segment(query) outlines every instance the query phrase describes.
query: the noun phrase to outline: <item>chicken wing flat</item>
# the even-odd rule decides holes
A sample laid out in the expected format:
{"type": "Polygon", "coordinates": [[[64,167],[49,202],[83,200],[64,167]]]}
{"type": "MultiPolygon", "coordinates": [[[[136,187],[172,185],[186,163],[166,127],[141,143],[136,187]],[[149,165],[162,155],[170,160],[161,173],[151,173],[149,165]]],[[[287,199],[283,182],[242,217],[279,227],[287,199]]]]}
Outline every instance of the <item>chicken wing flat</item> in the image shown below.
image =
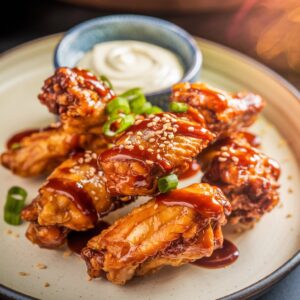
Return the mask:
{"type": "Polygon", "coordinates": [[[70,230],[83,231],[94,227],[98,221],[99,217],[120,206],[122,202],[117,199],[113,199],[106,189],[103,173],[99,168],[97,162],[97,152],[86,151],[84,152],[75,154],[61,164],[48,178],[46,182],[39,190],[39,194],[30,205],[23,209],[22,214],[22,219],[31,223],[27,232],[27,237],[33,242],[42,247],[54,248],[59,246],[66,240],[63,238],[70,230]],[[51,238],[55,231],[55,238],[51,245],[51,238]],[[49,236],[46,234],[49,230],[49,236]]]}
{"type": "Polygon", "coordinates": [[[180,83],[173,86],[171,101],[187,103],[191,114],[195,110],[200,112],[199,121],[206,125],[207,128],[217,136],[217,138],[228,135],[250,125],[255,121],[258,114],[264,107],[264,103],[261,97],[252,93],[246,94],[239,93],[230,95],[220,90],[211,87],[203,83],[180,83]]]}
{"type": "Polygon", "coordinates": [[[8,143],[6,151],[1,154],[0,159],[2,165],[10,170],[15,174],[24,177],[31,177],[50,172],[68,157],[71,152],[79,148],[95,150],[96,148],[99,151],[107,148],[107,141],[101,133],[93,133],[84,135],[66,131],[58,124],[56,124],[44,130],[36,130],[21,138],[15,143],[8,143]]]}
{"type": "Polygon", "coordinates": [[[231,224],[237,225],[241,229],[251,228],[265,213],[270,211],[275,207],[279,200],[279,196],[278,191],[279,185],[277,181],[280,175],[280,168],[278,163],[264,154],[254,147],[249,144],[249,140],[244,134],[240,134],[234,138],[226,138],[219,141],[205,150],[200,156],[200,160],[204,174],[202,181],[220,187],[231,203],[232,207],[232,212],[228,219],[231,224]]]}
{"type": "Polygon", "coordinates": [[[153,195],[156,191],[158,178],[164,176],[170,173],[180,174],[187,170],[192,159],[200,153],[213,139],[214,135],[207,130],[202,125],[190,120],[189,115],[185,115],[181,114],[179,118],[176,114],[166,113],[162,113],[155,115],[151,115],[142,120],[139,120],[115,141],[115,146],[101,153],[99,157],[99,163],[102,167],[107,181],[107,188],[112,195],[153,195]]]}
{"type": "Polygon", "coordinates": [[[71,69],[69,68],[64,67],[56,69],[55,74],[46,80],[39,96],[41,103],[47,106],[50,112],[59,115],[61,123],[62,123],[65,130],[73,132],[85,132],[91,128],[103,124],[106,118],[105,113],[106,103],[115,96],[113,91],[103,83],[98,80],[91,72],[76,68],[71,69]]]}
{"type": "Polygon", "coordinates": [[[188,187],[163,194],[134,210],[126,216],[118,220],[111,226],[89,241],[87,247],[82,250],[82,257],[86,261],[89,275],[94,278],[106,274],[107,279],[116,284],[124,284],[135,276],[141,276],[157,270],[166,265],[179,266],[206,256],[210,256],[215,249],[222,246],[223,240],[221,228],[226,222],[226,216],[230,211],[230,205],[220,189],[206,184],[194,184],[188,187]]]}

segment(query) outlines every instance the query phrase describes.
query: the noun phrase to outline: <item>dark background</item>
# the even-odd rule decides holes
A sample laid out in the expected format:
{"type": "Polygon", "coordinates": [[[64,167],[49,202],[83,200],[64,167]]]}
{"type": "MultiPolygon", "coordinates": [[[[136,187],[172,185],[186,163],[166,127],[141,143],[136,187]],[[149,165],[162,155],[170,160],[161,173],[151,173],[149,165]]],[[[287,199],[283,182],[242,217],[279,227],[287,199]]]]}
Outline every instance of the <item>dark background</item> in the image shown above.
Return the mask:
{"type": "MultiPolygon", "coordinates": [[[[270,59],[267,55],[260,55],[257,51],[257,42],[260,36],[253,29],[254,26],[261,26],[262,30],[266,25],[270,27],[274,26],[274,30],[278,30],[276,21],[284,19],[283,10],[262,6],[254,6],[244,14],[241,22],[241,8],[219,11],[213,11],[182,13],[150,13],[152,15],[166,19],[173,22],[182,27],[192,34],[217,42],[238,50],[257,59],[272,68],[283,76],[292,83],[299,89],[300,87],[300,74],[298,61],[291,66],[287,61],[284,47],[281,55],[275,58],[270,59]]],[[[45,0],[30,0],[16,1],[10,0],[5,2],[5,9],[2,4],[0,15],[0,53],[5,51],[24,42],[47,35],[64,31],[77,24],[85,20],[99,16],[120,13],[130,13],[134,10],[128,11],[120,11],[76,6],[55,1],[45,0]]],[[[289,300],[300,299],[300,267],[299,267],[262,297],[260,299],[274,300],[289,299],[289,300]]],[[[298,27],[284,29],[288,32],[297,32],[293,43],[297,43],[300,50],[300,33],[300,28],[298,23],[298,27]]]]}

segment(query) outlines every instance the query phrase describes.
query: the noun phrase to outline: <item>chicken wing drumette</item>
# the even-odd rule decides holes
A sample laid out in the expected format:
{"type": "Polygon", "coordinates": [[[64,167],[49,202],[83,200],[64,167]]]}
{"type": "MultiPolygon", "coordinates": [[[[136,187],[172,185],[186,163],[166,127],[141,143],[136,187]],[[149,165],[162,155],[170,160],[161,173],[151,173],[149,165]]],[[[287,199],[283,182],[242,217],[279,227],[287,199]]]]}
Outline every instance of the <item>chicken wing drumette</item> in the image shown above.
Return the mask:
{"type": "Polygon", "coordinates": [[[75,132],[83,133],[94,127],[103,124],[106,118],[105,113],[106,104],[115,96],[114,92],[108,87],[97,79],[97,77],[88,71],[76,68],[58,68],[55,72],[55,74],[46,80],[39,96],[41,103],[47,106],[50,112],[59,115],[60,120],[65,130],[75,132]]]}
{"type": "Polygon", "coordinates": [[[97,236],[91,239],[83,250],[82,255],[87,264],[89,275],[94,278],[105,274],[108,280],[116,284],[124,284],[135,276],[141,276],[157,270],[166,265],[177,266],[211,255],[214,250],[222,246],[223,238],[221,228],[226,222],[226,216],[230,211],[230,205],[220,189],[206,184],[194,184],[188,187],[164,194],[135,209],[126,216],[118,220],[114,224],[97,236]]]}
{"type": "Polygon", "coordinates": [[[200,112],[200,116],[198,115],[199,122],[206,125],[209,130],[215,134],[217,138],[228,135],[241,129],[250,126],[255,121],[257,116],[264,107],[264,103],[261,97],[257,95],[249,93],[247,94],[240,93],[234,94],[228,94],[225,92],[211,87],[203,83],[180,83],[173,86],[171,101],[176,102],[182,102],[188,104],[190,112],[197,118],[196,112],[200,112]]]}
{"type": "Polygon", "coordinates": [[[19,139],[14,145],[10,145],[7,149],[1,156],[1,164],[16,174],[25,177],[35,176],[52,170],[68,157],[68,156],[75,148],[92,149],[98,148],[98,150],[106,148],[107,141],[102,134],[101,124],[105,121],[105,112],[106,103],[115,96],[113,92],[102,83],[98,81],[96,77],[87,71],[77,69],[59,68],[54,75],[46,80],[39,97],[42,103],[48,106],[50,111],[60,115],[60,122],[45,129],[29,132],[25,135],[19,135],[19,139]]]}
{"type": "Polygon", "coordinates": [[[247,136],[240,134],[236,137],[223,139],[206,149],[200,156],[200,160],[204,174],[202,181],[220,187],[231,203],[232,207],[232,212],[228,219],[230,224],[238,224],[241,229],[251,228],[265,213],[270,211],[275,207],[279,200],[279,195],[278,191],[279,185],[277,181],[280,175],[280,168],[278,163],[261,152],[256,148],[250,145],[247,136]]]}

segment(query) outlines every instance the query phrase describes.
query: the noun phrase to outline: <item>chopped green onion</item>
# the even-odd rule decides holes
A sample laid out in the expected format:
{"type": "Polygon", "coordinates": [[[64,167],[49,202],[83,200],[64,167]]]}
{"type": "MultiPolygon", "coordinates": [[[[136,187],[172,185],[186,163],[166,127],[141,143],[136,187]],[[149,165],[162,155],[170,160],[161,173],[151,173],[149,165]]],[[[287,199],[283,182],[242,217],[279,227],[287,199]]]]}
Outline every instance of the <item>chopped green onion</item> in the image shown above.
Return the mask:
{"type": "Polygon", "coordinates": [[[129,101],[129,104],[133,113],[137,114],[141,114],[142,113],[144,104],[147,102],[145,97],[142,93],[135,98],[129,101]]]}
{"type": "Polygon", "coordinates": [[[175,174],[172,174],[168,175],[159,179],[158,182],[158,188],[161,193],[165,193],[171,190],[176,188],[178,184],[178,178],[175,174]]]}
{"type": "Polygon", "coordinates": [[[9,190],[7,194],[6,202],[4,208],[4,219],[8,224],[15,225],[19,225],[21,222],[20,214],[25,204],[25,201],[27,196],[27,192],[22,188],[17,186],[12,186],[9,190]]]}
{"type": "Polygon", "coordinates": [[[19,143],[13,143],[10,147],[11,150],[15,150],[21,148],[21,144],[19,143]]]}
{"type": "Polygon", "coordinates": [[[127,91],[126,91],[119,96],[126,98],[126,100],[127,98],[129,102],[130,101],[134,99],[138,96],[142,94],[143,94],[140,88],[133,88],[131,89],[127,91]]]}
{"type": "Polygon", "coordinates": [[[124,131],[134,123],[135,119],[133,115],[124,115],[122,116],[116,117],[109,120],[103,125],[103,131],[106,136],[112,137],[124,131]],[[111,127],[113,123],[116,123],[117,127],[117,130],[115,131],[112,130],[111,127]]]}
{"type": "Polygon", "coordinates": [[[162,109],[159,107],[157,106],[153,106],[144,112],[147,114],[156,114],[162,112],[162,109]]]}
{"type": "Polygon", "coordinates": [[[104,75],[100,75],[100,77],[99,77],[101,81],[105,83],[110,89],[113,89],[113,86],[110,80],[104,75]]]}
{"type": "Polygon", "coordinates": [[[176,102],[171,102],[169,106],[170,111],[174,112],[178,112],[178,113],[182,112],[186,112],[188,109],[188,105],[184,103],[176,102]]]}
{"type": "Polygon", "coordinates": [[[127,99],[123,97],[117,97],[112,100],[112,101],[108,103],[107,108],[107,110],[108,114],[113,115],[117,115],[120,113],[129,114],[130,112],[130,107],[127,99]]]}

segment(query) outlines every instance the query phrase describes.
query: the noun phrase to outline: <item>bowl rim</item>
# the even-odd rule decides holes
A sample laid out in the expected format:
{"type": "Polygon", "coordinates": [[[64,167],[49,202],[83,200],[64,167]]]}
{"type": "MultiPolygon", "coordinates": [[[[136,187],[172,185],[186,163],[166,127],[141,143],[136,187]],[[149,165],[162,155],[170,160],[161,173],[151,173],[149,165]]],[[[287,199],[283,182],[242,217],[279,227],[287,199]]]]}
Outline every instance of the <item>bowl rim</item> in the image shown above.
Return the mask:
{"type": "MultiPolygon", "coordinates": [[[[81,31],[96,25],[101,25],[109,23],[113,21],[118,22],[125,19],[135,21],[138,23],[144,23],[149,24],[155,26],[162,26],[178,36],[180,39],[185,40],[187,45],[188,45],[193,57],[193,61],[188,67],[180,81],[184,82],[185,81],[189,82],[195,77],[196,77],[202,68],[203,56],[201,51],[197,45],[195,39],[187,31],[173,23],[160,18],[142,15],[134,14],[116,14],[114,15],[104,16],[98,17],[84,21],[72,27],[67,31],[66,31],[61,39],[57,45],[54,52],[53,62],[55,68],[62,67],[61,63],[59,61],[58,55],[62,45],[72,37],[77,35],[79,31],[81,31]]],[[[154,97],[170,93],[172,86],[153,92],[145,93],[146,96],[150,97],[154,97]]]]}

